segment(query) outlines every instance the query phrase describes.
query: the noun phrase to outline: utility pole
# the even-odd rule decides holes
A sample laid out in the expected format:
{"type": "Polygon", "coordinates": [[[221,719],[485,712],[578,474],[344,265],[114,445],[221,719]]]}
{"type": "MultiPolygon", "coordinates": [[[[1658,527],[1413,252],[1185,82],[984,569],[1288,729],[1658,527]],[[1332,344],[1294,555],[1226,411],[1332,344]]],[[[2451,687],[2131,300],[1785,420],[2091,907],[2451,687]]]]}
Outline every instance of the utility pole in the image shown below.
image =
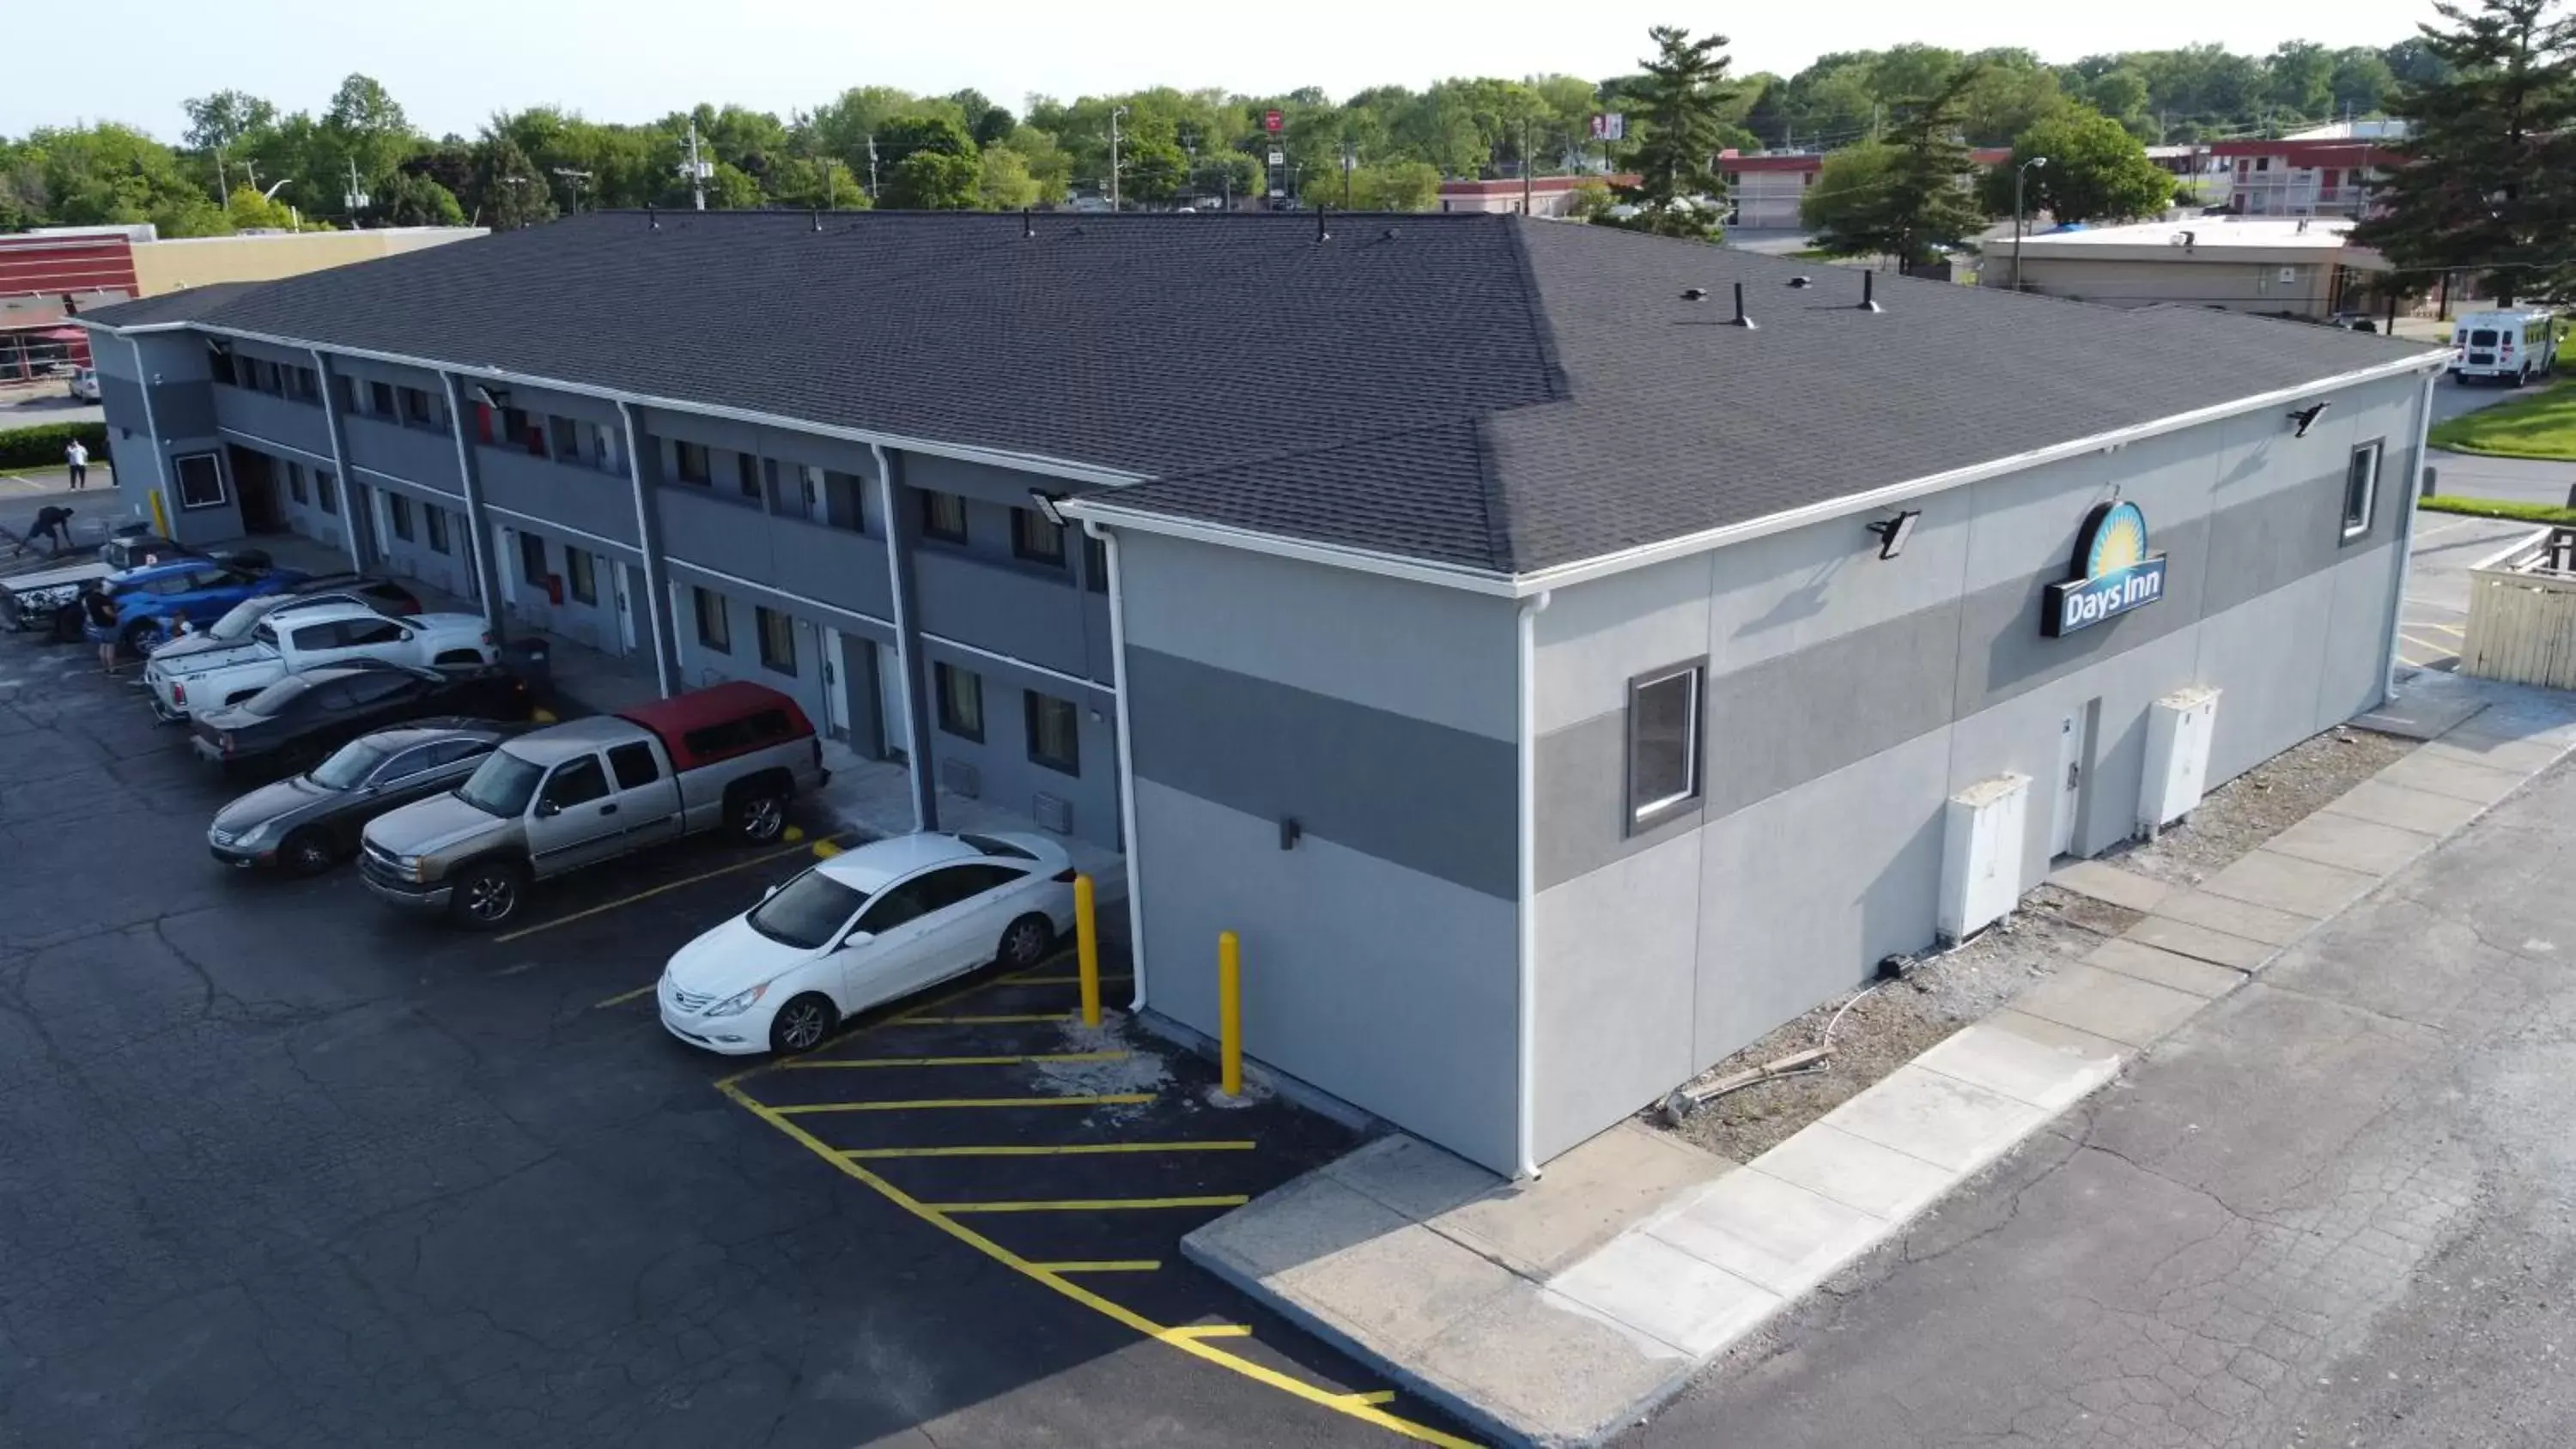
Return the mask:
{"type": "Polygon", "coordinates": [[[2021,288],[2022,241],[2024,233],[2024,189],[2027,173],[2034,167],[2045,169],[2048,159],[2044,156],[2036,156],[2016,167],[2015,176],[2014,206],[2015,216],[2013,262],[2012,267],[2012,290],[2018,292],[2021,288]]]}
{"type": "Polygon", "coordinates": [[[1521,129],[1520,166],[1523,181],[1522,214],[1526,217],[1532,214],[1533,188],[1533,158],[1531,152],[1531,123],[1525,116],[1521,129]]]}
{"type": "Polygon", "coordinates": [[[871,132],[867,138],[867,151],[869,171],[868,194],[872,205],[879,194],[878,155],[874,136],[871,132]]]}
{"type": "Polygon", "coordinates": [[[1345,211],[1350,210],[1352,206],[1352,179],[1356,161],[1356,148],[1352,142],[1345,139],[1342,146],[1342,167],[1343,179],[1342,198],[1345,211]]]}
{"type": "Polygon", "coordinates": [[[1113,108],[1110,114],[1110,145],[1108,179],[1110,207],[1113,213],[1120,209],[1119,168],[1120,135],[1119,122],[1130,110],[1129,106],[1122,105],[1113,108]]]}
{"type": "Polygon", "coordinates": [[[218,196],[228,201],[229,189],[225,168],[223,149],[220,144],[214,147],[214,156],[218,177],[218,196]]]}
{"type": "Polygon", "coordinates": [[[552,174],[567,180],[572,203],[568,210],[571,214],[578,215],[580,211],[580,203],[583,186],[592,179],[592,172],[568,167],[555,167],[552,174]]]}
{"type": "Polygon", "coordinates": [[[370,203],[371,199],[362,187],[353,156],[347,159],[348,168],[347,189],[343,196],[353,230],[362,227],[359,215],[370,203]]]}
{"type": "Polygon", "coordinates": [[[703,212],[706,208],[704,183],[710,169],[700,159],[698,132],[693,119],[689,127],[687,171],[692,185],[694,209],[703,212]]]}

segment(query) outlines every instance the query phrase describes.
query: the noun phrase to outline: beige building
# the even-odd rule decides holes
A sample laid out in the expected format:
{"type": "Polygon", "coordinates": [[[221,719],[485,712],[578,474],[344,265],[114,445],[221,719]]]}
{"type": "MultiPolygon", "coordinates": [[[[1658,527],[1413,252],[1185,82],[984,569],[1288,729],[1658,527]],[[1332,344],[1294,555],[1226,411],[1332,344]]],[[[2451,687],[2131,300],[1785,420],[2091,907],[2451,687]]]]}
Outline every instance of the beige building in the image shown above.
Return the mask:
{"type": "Polygon", "coordinates": [[[2356,309],[2357,274],[2388,270],[2384,257],[2347,241],[2352,222],[2338,218],[2277,219],[2201,216],[2178,221],[2079,229],[2026,237],[2019,245],[2018,269],[2009,237],[1988,246],[1981,270],[1982,285],[2011,288],[2017,271],[2021,290],[2116,306],[2183,305],[2321,320],[2338,311],[2356,309]]]}
{"type": "Polygon", "coordinates": [[[267,281],[361,261],[372,260],[488,234],[486,229],[465,227],[406,227],[324,232],[258,233],[179,239],[137,239],[131,249],[138,295],[149,296],[218,282],[267,281]]]}

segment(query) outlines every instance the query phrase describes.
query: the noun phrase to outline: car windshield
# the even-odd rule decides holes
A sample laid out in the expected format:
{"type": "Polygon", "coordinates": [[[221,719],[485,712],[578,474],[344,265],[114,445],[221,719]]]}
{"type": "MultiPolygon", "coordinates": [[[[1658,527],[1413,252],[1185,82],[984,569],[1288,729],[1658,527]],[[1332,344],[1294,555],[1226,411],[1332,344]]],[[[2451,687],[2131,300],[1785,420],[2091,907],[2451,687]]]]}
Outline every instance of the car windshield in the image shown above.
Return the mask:
{"type": "Polygon", "coordinates": [[[765,900],[745,917],[748,925],[767,938],[799,949],[815,949],[825,945],[868,899],[867,894],[817,869],[812,867],[765,900]]]}
{"type": "Polygon", "coordinates": [[[345,745],[308,774],[314,784],[333,790],[347,790],[359,785],[393,752],[372,740],[362,738],[345,745]]]}
{"type": "Polygon", "coordinates": [[[243,712],[265,718],[276,716],[309,688],[309,683],[305,678],[291,676],[275,682],[254,695],[239,707],[243,712]]]}
{"type": "Polygon", "coordinates": [[[504,750],[495,750],[454,793],[467,804],[491,814],[507,818],[520,816],[527,808],[546,772],[544,767],[504,750]]]}
{"type": "Polygon", "coordinates": [[[235,642],[248,637],[260,620],[277,605],[278,600],[264,598],[245,601],[231,609],[206,631],[210,638],[223,642],[235,642]]]}

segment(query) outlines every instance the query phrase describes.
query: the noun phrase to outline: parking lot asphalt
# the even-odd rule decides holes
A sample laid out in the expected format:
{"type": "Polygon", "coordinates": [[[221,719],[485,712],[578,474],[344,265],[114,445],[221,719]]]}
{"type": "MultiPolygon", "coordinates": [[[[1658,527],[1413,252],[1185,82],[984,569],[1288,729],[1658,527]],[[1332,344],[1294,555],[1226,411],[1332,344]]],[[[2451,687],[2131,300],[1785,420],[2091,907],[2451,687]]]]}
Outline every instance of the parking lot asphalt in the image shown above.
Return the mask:
{"type": "Polygon", "coordinates": [[[810,850],[687,844],[561,884],[513,932],[471,937],[382,909],[345,872],[297,883],[233,874],[209,860],[201,832],[227,793],[89,652],[0,634],[0,1275],[0,1444],[1339,1445],[1449,1439],[1440,1419],[1180,1260],[1181,1233],[1349,1145],[1346,1128],[1280,1102],[1211,1106],[1206,1065],[1126,1032],[1075,1029],[1069,955],[1007,980],[990,970],[869,1019],[796,1066],[706,1056],[664,1035],[647,988],[671,950],[809,861],[810,850]]]}

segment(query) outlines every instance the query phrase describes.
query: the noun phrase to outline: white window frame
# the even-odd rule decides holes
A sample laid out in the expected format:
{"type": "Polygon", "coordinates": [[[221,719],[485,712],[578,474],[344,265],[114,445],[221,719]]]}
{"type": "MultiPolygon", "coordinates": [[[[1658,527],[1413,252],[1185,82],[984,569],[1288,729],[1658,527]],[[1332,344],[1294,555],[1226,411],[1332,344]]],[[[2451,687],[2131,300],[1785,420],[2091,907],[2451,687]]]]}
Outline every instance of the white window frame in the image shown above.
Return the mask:
{"type": "Polygon", "coordinates": [[[177,455],[172,458],[172,488],[175,501],[181,511],[196,511],[224,506],[230,502],[229,483],[220,453],[208,451],[177,455]],[[198,459],[204,459],[211,469],[215,487],[214,497],[191,501],[188,496],[187,465],[198,459]]]}
{"type": "Polygon", "coordinates": [[[2347,542],[2363,537],[2370,532],[2375,521],[2378,486],[2385,462],[2385,439],[2374,439],[2354,447],[2348,461],[2340,503],[2341,539],[2347,542]],[[2363,481],[2360,507],[2357,520],[2352,507],[2353,491],[2353,468],[2365,455],[2370,459],[2368,472],[2363,481]]]}
{"type": "Polygon", "coordinates": [[[1704,752],[1702,745],[1707,657],[1701,657],[1633,676],[1628,683],[1624,738],[1623,801],[1628,835],[1642,834],[1697,808],[1704,797],[1704,752]],[[1637,799],[1639,697],[1644,691],[1677,679],[1689,679],[1688,710],[1685,729],[1685,778],[1682,790],[1650,800],[1637,799]]]}

